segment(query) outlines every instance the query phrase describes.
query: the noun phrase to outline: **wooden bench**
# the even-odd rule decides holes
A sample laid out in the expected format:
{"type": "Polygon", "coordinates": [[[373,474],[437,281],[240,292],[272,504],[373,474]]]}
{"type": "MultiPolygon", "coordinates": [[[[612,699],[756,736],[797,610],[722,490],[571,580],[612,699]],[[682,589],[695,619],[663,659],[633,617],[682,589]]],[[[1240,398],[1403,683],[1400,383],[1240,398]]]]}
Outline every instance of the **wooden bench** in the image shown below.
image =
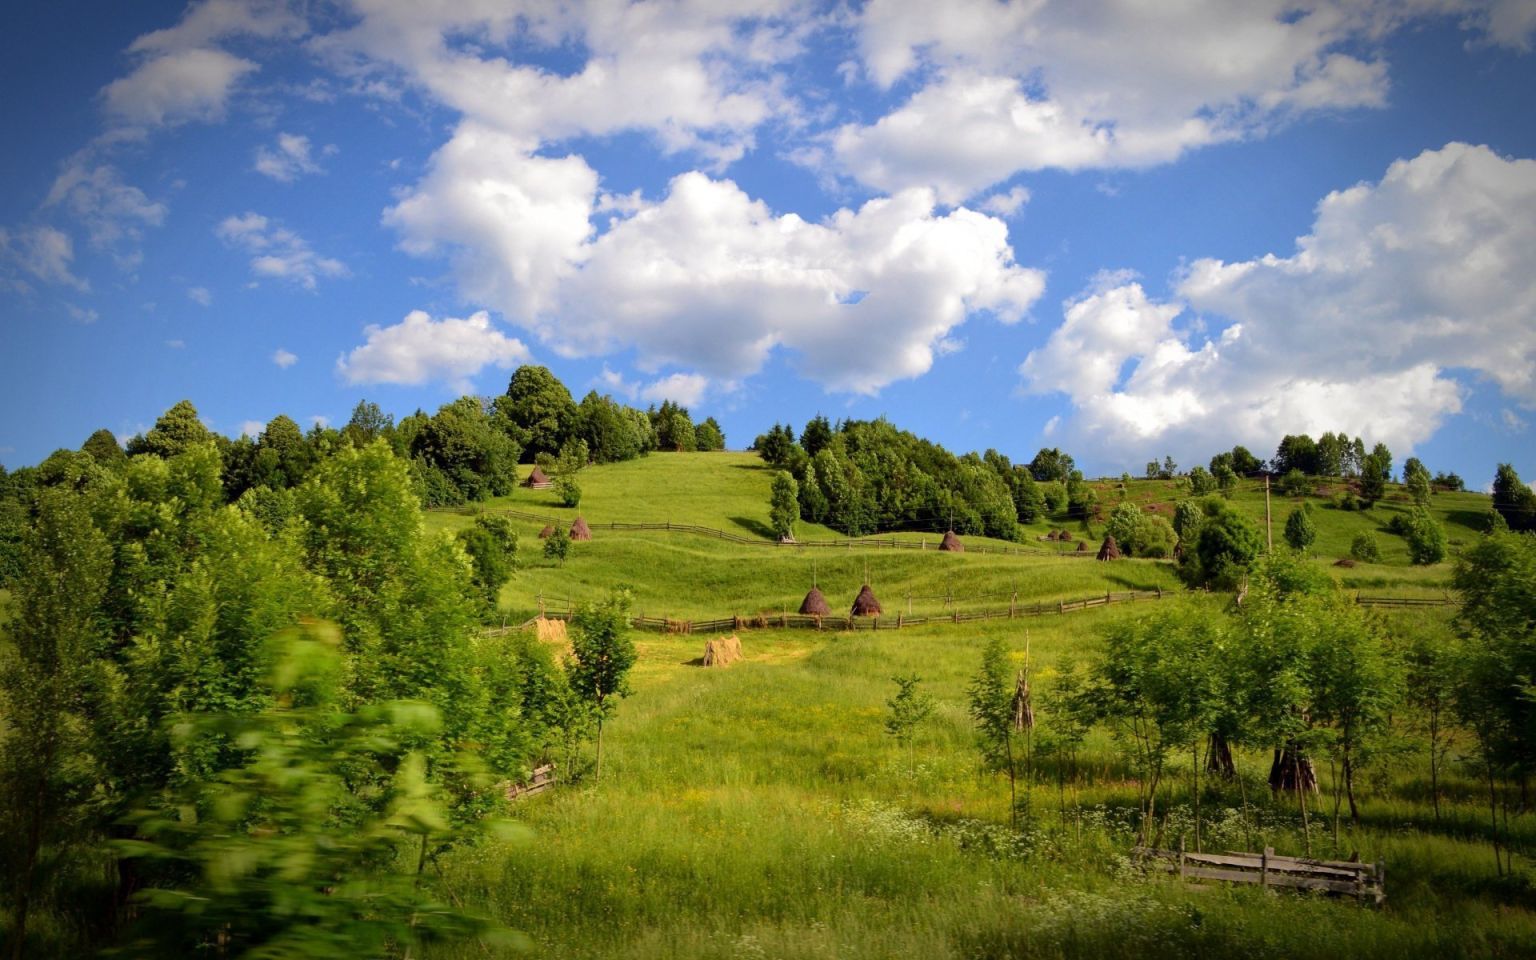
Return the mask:
{"type": "Polygon", "coordinates": [[[508,800],[515,800],[525,796],[540,792],[554,785],[556,781],[553,764],[547,764],[534,769],[531,780],[525,784],[515,784],[509,783],[506,788],[506,796],[508,800]]]}
{"type": "Polygon", "coordinates": [[[1209,880],[1318,891],[1349,896],[1379,904],[1385,900],[1383,864],[1277,856],[1272,848],[1265,848],[1262,853],[1232,852],[1218,854],[1192,853],[1183,849],[1161,850],[1137,847],[1135,851],[1138,858],[1157,869],[1165,870],[1187,880],[1209,880]]]}

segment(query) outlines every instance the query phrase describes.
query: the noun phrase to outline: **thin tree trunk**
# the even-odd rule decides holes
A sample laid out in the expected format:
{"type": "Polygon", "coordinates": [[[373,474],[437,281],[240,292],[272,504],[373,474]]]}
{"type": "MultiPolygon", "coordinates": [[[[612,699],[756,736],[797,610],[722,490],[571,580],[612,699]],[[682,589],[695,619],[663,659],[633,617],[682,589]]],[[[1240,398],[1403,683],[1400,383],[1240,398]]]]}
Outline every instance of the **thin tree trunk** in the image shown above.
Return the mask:
{"type": "Polygon", "coordinates": [[[597,722],[596,751],[595,767],[594,776],[594,782],[600,781],[602,761],[603,721],[600,715],[597,722]]]}
{"type": "Polygon", "coordinates": [[[1195,849],[1197,853],[1201,851],[1201,815],[1199,775],[1200,768],[1199,745],[1198,739],[1193,739],[1192,744],[1192,762],[1194,817],[1194,827],[1195,849]]]}
{"type": "Polygon", "coordinates": [[[1496,863],[1496,874],[1501,877],[1504,875],[1503,862],[1500,855],[1499,834],[1499,823],[1497,813],[1497,803],[1492,766],[1490,762],[1485,760],[1485,768],[1489,790],[1490,806],[1490,815],[1492,831],[1492,842],[1496,863]]]}
{"type": "Polygon", "coordinates": [[[1206,767],[1208,772],[1230,782],[1237,774],[1230,746],[1224,735],[1218,731],[1213,731],[1209,736],[1206,767]]]}
{"type": "Polygon", "coordinates": [[[1438,709],[1432,707],[1430,711],[1430,747],[1432,799],[1435,821],[1439,822],[1441,818],[1440,792],[1438,776],[1439,770],[1439,736],[1438,709]]]}
{"type": "MultiPolygon", "coordinates": [[[[1310,829],[1309,818],[1306,800],[1307,789],[1299,787],[1296,791],[1301,813],[1304,848],[1307,856],[1311,857],[1310,829]]],[[[1292,759],[1295,770],[1295,781],[1298,785],[1302,785],[1302,778],[1300,752],[1298,748],[1292,752],[1292,759]]]]}
{"type": "Polygon", "coordinates": [[[1343,760],[1343,771],[1346,794],[1351,815],[1352,825],[1357,831],[1360,826],[1360,817],[1357,802],[1353,788],[1353,775],[1354,769],[1351,755],[1346,745],[1343,760]]]}

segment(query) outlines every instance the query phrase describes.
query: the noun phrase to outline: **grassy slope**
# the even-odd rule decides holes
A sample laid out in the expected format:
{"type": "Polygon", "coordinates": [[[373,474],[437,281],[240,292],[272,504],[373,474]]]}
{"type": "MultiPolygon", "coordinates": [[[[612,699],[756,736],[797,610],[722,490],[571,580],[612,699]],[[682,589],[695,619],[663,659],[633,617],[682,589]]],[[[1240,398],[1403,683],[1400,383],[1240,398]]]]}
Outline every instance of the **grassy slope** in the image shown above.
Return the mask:
{"type": "MultiPolygon", "coordinates": [[[[609,727],[604,780],[528,800],[517,811],[536,832],[531,844],[463,851],[444,867],[455,890],[531,936],[547,952],[569,957],[1206,956],[1284,957],[1520,954],[1536,942],[1525,888],[1496,880],[1479,832],[1477,783],[1453,777],[1446,824],[1433,827],[1416,753],[1403,756],[1365,796],[1365,829],[1334,846],[1323,816],[1312,823],[1318,853],[1387,859],[1393,900],[1382,913],[1331,902],[1208,888],[1199,893],[1128,876],[1123,854],[1133,840],[1116,809],[1135,805],[1127,770],[1105,732],[1093,732],[1080,759],[1091,781],[1079,794],[1057,792],[1048,770],[1035,790],[1027,857],[995,853],[1008,810],[1003,782],[978,776],[964,692],[985,637],[1001,635],[1018,663],[1030,647],[1043,730],[1052,722],[1048,697],[1062,663],[1087,657],[1104,625],[1119,617],[1228,599],[1187,596],[1077,615],[860,634],[760,630],[743,633],[748,662],[718,672],[692,666],[706,638],[639,635],[633,692],[609,727]],[[893,674],[919,673],[938,706],[916,742],[916,770],[881,728],[893,674]]],[[[672,534],[600,532],[562,568],[531,559],[504,591],[503,603],[526,612],[536,594],[590,597],[615,582],[632,583],[645,613],[689,616],[793,608],[807,585],[811,562],[834,605],[849,602],[866,566],[889,612],[912,593],[970,595],[1018,590],[1022,597],[1057,597],[1174,583],[1167,563],[750,547],[672,534]]],[[[583,472],[584,512],[592,521],[673,519],[752,534],[765,516],[769,474],[746,455],[669,455],[583,472]]],[[[1242,794],[1232,788],[1206,797],[1207,810],[1225,809],[1208,843],[1227,849],[1302,849],[1294,809],[1270,804],[1261,783],[1269,757],[1256,751],[1239,757],[1260,826],[1257,836],[1241,828],[1242,794]]],[[[1340,572],[1398,592],[1442,587],[1449,568],[1412,569],[1392,536],[1380,534],[1389,562],[1340,572]]],[[[1397,503],[1364,515],[1320,511],[1322,564],[1344,550],[1356,531],[1384,524],[1397,503]]],[[[1435,505],[1453,540],[1470,538],[1455,513],[1475,513],[1487,498],[1437,496],[1435,505]]],[[[564,515],[547,492],[519,491],[504,504],[564,515]]],[[[1393,632],[1445,629],[1445,611],[1394,621],[1393,632]]],[[[1128,495],[1168,504],[1171,485],[1134,481],[1128,495]]],[[[1170,778],[1175,805],[1187,803],[1188,762],[1182,759],[1170,778]]],[[[1243,490],[1238,508],[1262,519],[1262,492],[1243,490]]],[[[429,522],[448,530],[468,520],[439,512],[429,522]]]]}

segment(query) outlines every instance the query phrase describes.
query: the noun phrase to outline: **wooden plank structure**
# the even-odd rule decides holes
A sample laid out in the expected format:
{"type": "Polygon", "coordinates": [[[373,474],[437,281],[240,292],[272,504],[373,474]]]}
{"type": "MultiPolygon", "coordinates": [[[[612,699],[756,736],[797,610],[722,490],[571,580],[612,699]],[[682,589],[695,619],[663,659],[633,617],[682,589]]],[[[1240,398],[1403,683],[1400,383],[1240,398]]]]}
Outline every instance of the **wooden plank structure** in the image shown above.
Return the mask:
{"type": "Polygon", "coordinates": [[[1268,846],[1261,853],[1231,852],[1220,854],[1195,853],[1184,850],[1182,841],[1178,850],[1163,850],[1139,847],[1134,851],[1138,858],[1154,868],[1177,874],[1183,880],[1209,880],[1316,891],[1353,897],[1379,905],[1385,900],[1384,865],[1380,862],[1335,861],[1279,856],[1268,846]]]}
{"type": "Polygon", "coordinates": [[[544,791],[556,783],[555,769],[553,764],[546,764],[534,769],[531,780],[525,784],[520,783],[516,784],[509,783],[506,788],[506,796],[509,801],[544,791]]]}

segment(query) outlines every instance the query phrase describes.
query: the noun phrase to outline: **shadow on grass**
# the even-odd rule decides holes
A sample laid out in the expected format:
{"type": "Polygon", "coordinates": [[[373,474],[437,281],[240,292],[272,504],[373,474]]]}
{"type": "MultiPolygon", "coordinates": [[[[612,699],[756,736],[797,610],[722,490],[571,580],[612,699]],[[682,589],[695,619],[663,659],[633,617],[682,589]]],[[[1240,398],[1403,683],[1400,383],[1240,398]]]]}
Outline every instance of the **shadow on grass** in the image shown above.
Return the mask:
{"type": "Polygon", "coordinates": [[[776,539],[771,528],[765,523],[757,519],[740,516],[727,518],[733,523],[752,534],[770,540],[776,539]]]}

